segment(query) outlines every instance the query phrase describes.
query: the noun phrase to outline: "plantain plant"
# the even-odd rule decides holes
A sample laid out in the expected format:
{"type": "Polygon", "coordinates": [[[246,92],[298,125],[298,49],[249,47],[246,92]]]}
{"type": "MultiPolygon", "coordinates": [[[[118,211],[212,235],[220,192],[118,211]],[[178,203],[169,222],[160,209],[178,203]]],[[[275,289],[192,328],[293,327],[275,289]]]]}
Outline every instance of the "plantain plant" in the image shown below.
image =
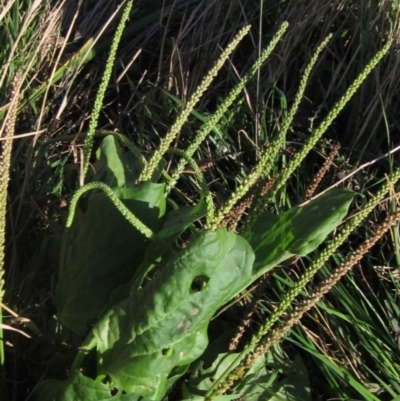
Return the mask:
{"type": "Polygon", "coordinates": [[[355,193],[345,188],[333,189],[301,206],[294,207],[278,215],[272,214],[266,207],[290,177],[391,46],[390,41],[376,54],[318,127],[314,129],[303,149],[292,159],[280,176],[264,185],[270,175],[281,144],[291,126],[310,75],[321,52],[328,44],[330,36],[318,47],[304,71],[296,97],[279,134],[261,154],[253,170],[218,211],[202,173],[193,158],[200,145],[226,112],[278,43],[289,25],[284,22],[259,58],[199,131],[187,149],[171,149],[171,145],[199,100],[229,56],[250,28],[245,26],[225,50],[189,100],[148,162],[130,145],[126,152],[118,134],[107,135],[92,156],[96,127],[119,41],[133,2],[127,2],[115,35],[85,142],[81,186],[71,199],[60,259],[60,276],[56,291],[57,317],[64,331],[86,336],[72,365],[67,380],[46,380],[39,385],[35,395],[38,400],[91,400],[234,399],[247,395],[250,400],[271,395],[272,380],[264,366],[271,361],[268,349],[279,355],[279,341],[301,318],[354,264],[399,216],[394,213],[376,232],[375,236],[364,244],[290,312],[290,306],[325,262],[367,215],[382,199],[400,176],[400,170],[394,172],[390,182],[372,197],[362,212],[348,222],[313,262],[264,323],[242,348],[214,356],[207,336],[210,322],[220,309],[281,263],[299,255],[304,256],[314,251],[339,225],[347,214],[355,193]],[[191,205],[178,205],[171,199],[187,164],[193,169],[198,200],[191,205]],[[177,167],[171,177],[164,170],[164,162],[170,153],[178,157],[177,167]],[[225,226],[236,213],[238,234],[225,226]],[[246,216],[235,209],[243,202],[248,211],[246,216]],[[207,369],[205,361],[211,353],[213,363],[207,369]]]}

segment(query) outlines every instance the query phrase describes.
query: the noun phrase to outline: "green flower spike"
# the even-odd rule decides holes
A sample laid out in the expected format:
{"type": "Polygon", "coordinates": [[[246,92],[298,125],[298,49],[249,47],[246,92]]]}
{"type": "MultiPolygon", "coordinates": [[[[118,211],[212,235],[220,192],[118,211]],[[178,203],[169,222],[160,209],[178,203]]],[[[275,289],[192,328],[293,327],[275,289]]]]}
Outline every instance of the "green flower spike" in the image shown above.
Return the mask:
{"type": "Polygon", "coordinates": [[[307,66],[301,78],[300,84],[293,104],[279,134],[265,151],[258,162],[256,167],[252,173],[250,173],[244,182],[230,198],[221,210],[212,225],[210,230],[215,230],[224,217],[225,217],[239,200],[248,193],[260,177],[267,175],[271,167],[272,163],[279,151],[280,145],[291,125],[304,93],[308,79],[318,59],[318,57],[321,52],[326,46],[333,35],[328,35],[328,37],[319,45],[307,66]]]}
{"type": "Polygon", "coordinates": [[[292,302],[300,293],[306,285],[312,279],[315,274],[326,262],[329,258],[348,238],[351,233],[367,216],[382,200],[389,191],[400,179],[400,169],[399,167],[377,193],[374,197],[370,199],[362,211],[356,214],[325,249],[320,254],[298,281],[293,288],[289,290],[269,318],[252,338],[250,342],[232,363],[226,371],[213,386],[213,390],[209,390],[213,398],[221,388],[228,383],[227,377],[232,377],[229,372],[236,371],[250,362],[245,357],[254,351],[258,347],[262,340],[269,332],[272,327],[285,312],[292,302]],[[219,382],[222,387],[218,387],[219,382]]]}
{"type": "Polygon", "coordinates": [[[275,183],[271,191],[270,197],[272,198],[277,192],[287,181],[294,171],[306,156],[313,148],[317,142],[327,130],[361,85],[365,79],[387,53],[391,46],[393,41],[389,40],[381,50],[377,53],[347,90],[345,94],[341,98],[334,106],[328,115],[318,128],[314,131],[308,141],[303,148],[288,165],[284,172],[275,183]]]}
{"type": "Polygon", "coordinates": [[[132,226],[134,226],[137,230],[150,239],[154,239],[155,234],[135,216],[129,210],[121,201],[115,194],[110,187],[103,183],[99,182],[94,182],[86,185],[78,189],[71,200],[66,226],[68,228],[72,226],[73,221],[77,204],[81,196],[88,191],[93,190],[100,190],[104,192],[114,205],[132,226]]]}
{"type": "MultiPolygon", "coordinates": [[[[288,27],[288,23],[284,22],[272,39],[269,45],[262,53],[250,69],[236,86],[232,90],[222,104],[218,106],[217,110],[198,133],[194,141],[185,152],[188,157],[192,157],[201,144],[207,136],[217,124],[222,117],[238,96],[245,86],[256,73],[275,48],[276,45],[281,38],[288,27]]],[[[186,163],[185,159],[183,158],[179,160],[176,170],[175,170],[171,179],[166,188],[166,193],[169,193],[176,184],[179,178],[183,173],[186,163]]]]}
{"type": "Polygon", "coordinates": [[[106,90],[112,73],[113,66],[116,56],[116,54],[120,40],[133,5],[133,0],[129,0],[126,5],[119,23],[114,35],[109,55],[107,61],[105,69],[99,89],[98,89],[92,114],[89,125],[87,134],[84,145],[83,177],[85,177],[89,166],[89,162],[92,149],[95,132],[97,125],[106,90]]]}
{"type": "Polygon", "coordinates": [[[243,27],[233,40],[223,52],[213,67],[198,87],[167,134],[163,140],[139,178],[139,182],[148,181],[157,167],[163,156],[167,152],[170,145],[180,131],[183,125],[203,94],[210,85],[212,81],[216,76],[218,72],[222,67],[226,60],[236,47],[240,41],[250,30],[250,26],[243,27]]]}

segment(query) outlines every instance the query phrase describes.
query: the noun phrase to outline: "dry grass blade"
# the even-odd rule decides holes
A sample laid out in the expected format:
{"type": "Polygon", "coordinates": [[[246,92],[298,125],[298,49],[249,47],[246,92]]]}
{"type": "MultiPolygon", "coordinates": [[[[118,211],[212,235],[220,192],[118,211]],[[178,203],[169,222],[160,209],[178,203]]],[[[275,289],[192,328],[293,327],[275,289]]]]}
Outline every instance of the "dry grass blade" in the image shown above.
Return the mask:
{"type": "Polygon", "coordinates": [[[0,329],[10,330],[13,331],[17,332],[27,338],[32,338],[29,335],[22,331],[11,326],[4,324],[0,323],[0,329]]]}

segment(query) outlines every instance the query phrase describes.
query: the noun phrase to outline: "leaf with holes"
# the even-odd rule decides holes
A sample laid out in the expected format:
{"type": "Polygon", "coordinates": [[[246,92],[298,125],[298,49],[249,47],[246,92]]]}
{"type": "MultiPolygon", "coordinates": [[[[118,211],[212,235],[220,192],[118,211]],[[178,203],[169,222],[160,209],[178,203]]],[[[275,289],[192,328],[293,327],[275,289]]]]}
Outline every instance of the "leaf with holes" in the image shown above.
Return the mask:
{"type": "Polygon", "coordinates": [[[34,393],[36,401],[140,401],[146,401],[146,400],[135,395],[129,395],[120,393],[116,395],[111,395],[110,387],[100,382],[91,379],[78,372],[74,372],[71,377],[67,380],[62,381],[58,380],[46,380],[40,383],[34,393]]]}
{"type": "Polygon", "coordinates": [[[214,232],[202,233],[188,245],[184,251],[160,271],[156,277],[141,290],[117,305],[103,317],[93,330],[97,345],[99,360],[98,372],[109,376],[118,389],[156,400],[161,397],[172,382],[167,380],[177,368],[186,366],[201,355],[208,344],[207,331],[208,323],[216,311],[250,283],[254,256],[248,242],[241,237],[222,228],[214,232]]]}

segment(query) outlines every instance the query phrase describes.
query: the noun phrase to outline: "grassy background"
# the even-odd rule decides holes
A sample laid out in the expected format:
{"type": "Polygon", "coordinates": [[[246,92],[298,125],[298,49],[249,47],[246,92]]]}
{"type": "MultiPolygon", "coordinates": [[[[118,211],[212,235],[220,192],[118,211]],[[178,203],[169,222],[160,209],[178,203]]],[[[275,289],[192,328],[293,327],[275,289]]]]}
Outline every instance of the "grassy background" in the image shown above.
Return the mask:
{"type": "MultiPolygon", "coordinates": [[[[155,148],[180,110],[180,101],[185,102],[226,45],[244,24],[252,24],[251,33],[237,49],[201,102],[174,145],[182,147],[246,71],[283,21],[289,21],[289,30],[241,98],[198,152],[197,158],[216,199],[221,203],[251,169],[261,149],[276,135],[296,91],[304,67],[317,45],[331,32],[334,36],[315,69],[291,131],[282,148],[296,151],[308,136],[310,127],[322,119],[388,37],[396,38],[391,53],[373,72],[290,183],[276,198],[274,210],[281,211],[300,202],[308,185],[333,143],[339,142],[341,147],[335,170],[322,184],[327,187],[337,180],[337,173],[349,171],[388,152],[399,144],[399,71],[398,66],[399,4],[396,0],[370,1],[338,1],[292,0],[270,3],[255,0],[207,1],[169,1],[137,0],[116,61],[114,73],[102,111],[99,130],[119,131],[135,144],[146,157],[155,148]]],[[[16,134],[30,134],[14,142],[7,235],[6,288],[5,302],[18,316],[6,315],[7,324],[24,329],[32,339],[6,330],[7,352],[7,376],[12,400],[28,399],[36,383],[47,377],[63,377],[80,343],[80,338],[64,338],[54,317],[53,292],[58,273],[58,258],[67,201],[78,185],[82,144],[117,17],[112,18],[118,7],[115,1],[56,2],[3,1],[0,10],[0,118],[5,118],[11,81],[16,70],[24,71],[23,97],[16,134]]],[[[288,354],[300,352],[307,367],[315,400],[357,398],[356,385],[361,385],[381,400],[390,400],[400,394],[399,343],[399,291],[398,270],[400,259],[397,227],[393,227],[392,233],[304,319],[285,342],[288,354]]],[[[274,275],[254,318],[255,326],[307,263],[307,258],[274,275]]],[[[365,168],[345,184],[361,191],[373,191],[398,162],[397,154],[365,168]]],[[[386,201],[336,256],[338,262],[369,234],[383,212],[397,206],[386,201]]],[[[173,196],[188,203],[194,192],[189,173],[173,196]]],[[[289,155],[285,153],[276,161],[276,172],[284,167],[289,155]]],[[[361,197],[355,208],[363,206],[361,197]]],[[[172,159],[167,169],[175,167],[172,159]]]]}

